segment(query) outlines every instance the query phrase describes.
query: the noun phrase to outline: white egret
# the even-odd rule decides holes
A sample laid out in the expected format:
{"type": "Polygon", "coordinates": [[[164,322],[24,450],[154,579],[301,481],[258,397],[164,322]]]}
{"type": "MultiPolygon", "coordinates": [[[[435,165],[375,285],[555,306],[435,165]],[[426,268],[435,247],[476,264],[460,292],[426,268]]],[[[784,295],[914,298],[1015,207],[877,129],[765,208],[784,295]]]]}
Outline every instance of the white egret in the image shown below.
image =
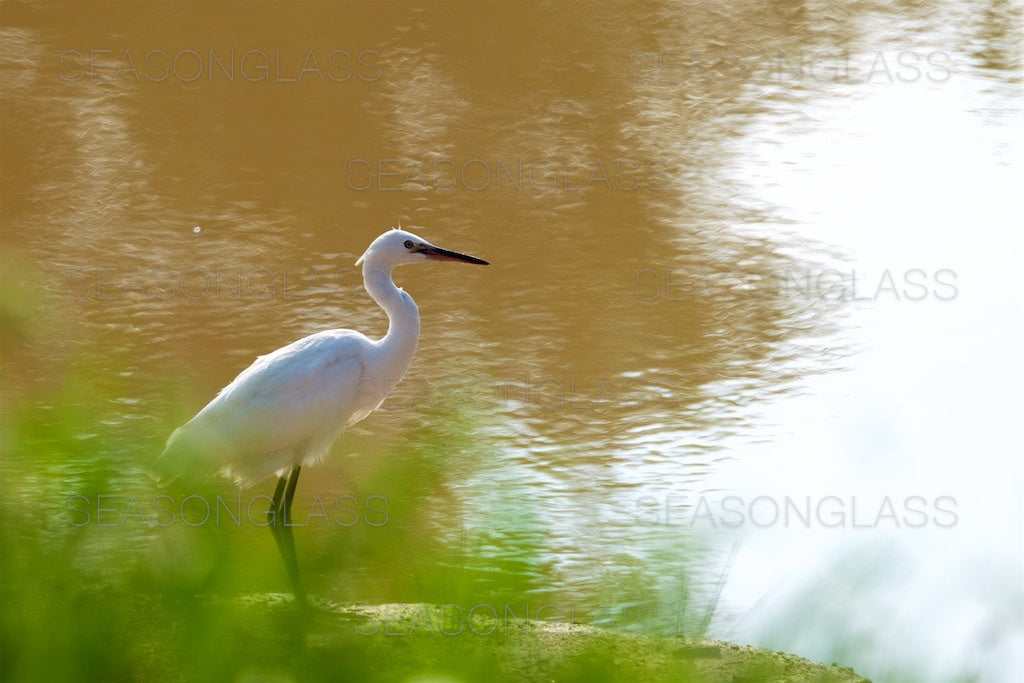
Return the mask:
{"type": "Polygon", "coordinates": [[[327,330],[305,337],[258,359],[218,393],[199,413],[169,437],[164,451],[153,466],[163,480],[184,476],[193,481],[221,472],[246,486],[276,474],[279,478],[268,514],[269,524],[292,581],[298,604],[305,604],[289,517],[300,468],[321,461],[345,428],[367,417],[383,402],[389,390],[404,376],[416,349],[420,331],[419,309],[410,295],[395,285],[391,273],[396,266],[434,260],[443,260],[488,265],[487,261],[434,246],[413,233],[395,227],[376,238],[355,264],[361,264],[365,290],[386,313],[389,321],[387,333],[377,341],[350,329],[327,330]]]}

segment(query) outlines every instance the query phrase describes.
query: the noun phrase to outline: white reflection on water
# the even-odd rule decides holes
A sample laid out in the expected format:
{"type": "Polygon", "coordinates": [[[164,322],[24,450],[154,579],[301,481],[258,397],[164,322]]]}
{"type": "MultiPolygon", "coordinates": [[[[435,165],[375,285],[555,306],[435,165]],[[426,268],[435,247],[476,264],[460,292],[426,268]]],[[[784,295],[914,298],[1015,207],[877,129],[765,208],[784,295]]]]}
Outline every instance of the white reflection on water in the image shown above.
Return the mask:
{"type": "Polygon", "coordinates": [[[756,128],[758,137],[775,144],[746,144],[746,163],[738,170],[806,234],[840,246],[861,278],[856,301],[847,325],[862,349],[845,372],[807,378],[802,396],[768,404],[764,418],[775,425],[772,442],[745,446],[712,477],[748,502],[762,495],[777,501],[842,497],[843,527],[804,529],[798,521],[742,529],[743,546],[724,593],[718,628],[735,638],[793,651],[823,661],[844,660],[869,677],[981,678],[1008,681],[1024,660],[1024,615],[1020,568],[1024,560],[1020,488],[1024,439],[1015,423],[1021,377],[1016,357],[1024,344],[1020,288],[1012,272],[1024,254],[1013,218],[1023,214],[1019,88],[963,63],[948,83],[869,83],[850,88],[834,86],[807,101],[805,111],[816,119],[814,127],[784,127],[767,114],[756,128]],[[918,495],[932,507],[941,496],[956,514],[916,529],[906,524],[905,501],[918,495]],[[887,496],[901,521],[876,519],[887,496]],[[906,286],[904,275],[914,268],[925,289],[906,286]],[[937,271],[952,270],[952,287],[936,285],[937,271]],[[876,290],[888,270],[896,289],[876,290]]]}

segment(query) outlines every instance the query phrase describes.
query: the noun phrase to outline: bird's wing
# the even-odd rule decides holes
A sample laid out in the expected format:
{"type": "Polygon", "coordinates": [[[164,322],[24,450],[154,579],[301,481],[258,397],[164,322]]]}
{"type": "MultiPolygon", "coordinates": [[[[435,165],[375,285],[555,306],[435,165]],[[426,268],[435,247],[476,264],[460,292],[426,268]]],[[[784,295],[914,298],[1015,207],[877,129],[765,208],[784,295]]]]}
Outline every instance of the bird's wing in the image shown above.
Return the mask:
{"type": "Polygon", "coordinates": [[[331,331],[307,337],[260,358],[240,374],[188,423],[172,435],[162,460],[176,450],[181,452],[182,467],[205,474],[226,467],[245,479],[269,474],[255,471],[268,456],[288,451],[303,455],[312,447],[326,448],[340,433],[351,413],[365,372],[365,360],[371,342],[361,334],[344,331],[331,331]],[[251,477],[244,474],[247,467],[253,470],[251,477]]]}

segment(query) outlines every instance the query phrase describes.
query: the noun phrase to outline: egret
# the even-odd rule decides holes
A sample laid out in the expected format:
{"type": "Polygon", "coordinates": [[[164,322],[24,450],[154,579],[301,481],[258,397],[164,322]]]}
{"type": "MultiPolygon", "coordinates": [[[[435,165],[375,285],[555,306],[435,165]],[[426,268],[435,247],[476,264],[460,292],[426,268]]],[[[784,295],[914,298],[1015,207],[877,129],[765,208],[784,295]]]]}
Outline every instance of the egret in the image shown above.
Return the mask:
{"type": "Polygon", "coordinates": [[[396,227],[377,237],[355,264],[361,267],[365,289],[388,316],[388,331],[376,341],[355,330],[335,329],[315,333],[256,359],[188,422],[173,432],[153,469],[164,481],[184,477],[194,482],[220,472],[247,487],[275,474],[278,478],[267,520],[294,587],[296,603],[305,606],[290,519],[292,503],[301,468],[321,461],[344,429],[370,415],[385,399],[389,390],[405,375],[417,347],[420,330],[419,309],[410,295],[394,283],[392,272],[398,266],[434,260],[489,265],[485,260],[437,247],[417,235],[396,227]]]}

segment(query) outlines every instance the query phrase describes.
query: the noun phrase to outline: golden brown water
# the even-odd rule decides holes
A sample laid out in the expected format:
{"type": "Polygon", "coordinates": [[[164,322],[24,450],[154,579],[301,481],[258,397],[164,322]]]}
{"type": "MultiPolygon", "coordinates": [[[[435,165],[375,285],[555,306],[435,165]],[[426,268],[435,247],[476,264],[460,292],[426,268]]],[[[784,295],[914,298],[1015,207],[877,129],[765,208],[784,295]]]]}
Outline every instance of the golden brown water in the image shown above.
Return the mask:
{"type": "MultiPolygon", "coordinates": [[[[779,452],[803,453],[790,463],[819,498],[861,479],[834,474],[866,467],[873,482],[889,476],[885,449],[904,454],[931,440],[966,372],[924,396],[886,389],[886,376],[916,387],[977,341],[943,319],[992,330],[998,359],[1020,336],[1019,322],[1004,330],[985,311],[1002,316],[1011,255],[1021,250],[1006,216],[1019,207],[1020,9],[1004,3],[968,5],[648,2],[637,4],[448,3],[3,5],[2,229],[5,287],[29,288],[38,302],[4,331],[5,392],[14,403],[82,367],[92,368],[94,397],[103,397],[102,420],[84,435],[99,456],[113,443],[134,442],[140,423],[150,429],[122,466],[128,487],[161,448],[161,440],[258,355],[319,329],[342,326],[382,335],[387,323],[363,291],[353,263],[374,236],[397,221],[439,244],[491,260],[487,269],[440,264],[399,271],[397,279],[421,306],[423,336],[410,374],[381,411],[342,438],[327,465],[307,472],[299,496],[327,490],[377,493],[372,456],[423,432],[437,435],[442,474],[415,504],[420,523],[499,562],[523,562],[530,592],[590,606],[596,619],[649,597],[635,576],[671,594],[683,566],[701,600],[710,599],[731,547],[706,548],[677,525],[648,523],[677,497],[769,490],[779,452]],[[765,476],[762,490],[726,473],[749,467],[765,476]],[[906,422],[891,405],[914,405],[934,418],[906,422]],[[902,294],[877,296],[882,271],[891,272],[902,294]],[[910,269],[925,287],[919,306],[904,279],[910,269]],[[887,446],[888,423],[910,426],[887,446]]],[[[960,490],[960,431],[928,457],[949,465],[926,484],[907,473],[895,493],[970,497],[978,486],[960,490]]],[[[320,589],[337,600],[383,601],[401,598],[360,573],[357,549],[342,581],[322,556],[320,589]]],[[[761,596],[739,569],[722,629],[732,628],[761,596]]],[[[991,468],[1002,464],[1008,441],[995,434],[991,468]]],[[[1006,376],[1002,361],[992,360],[975,373],[1006,376]]],[[[1004,396],[1000,388],[982,399],[999,415],[1004,396]]],[[[24,487],[28,498],[52,485],[41,479],[24,487]]],[[[917,473],[923,462],[907,455],[904,470],[917,473]]]]}

